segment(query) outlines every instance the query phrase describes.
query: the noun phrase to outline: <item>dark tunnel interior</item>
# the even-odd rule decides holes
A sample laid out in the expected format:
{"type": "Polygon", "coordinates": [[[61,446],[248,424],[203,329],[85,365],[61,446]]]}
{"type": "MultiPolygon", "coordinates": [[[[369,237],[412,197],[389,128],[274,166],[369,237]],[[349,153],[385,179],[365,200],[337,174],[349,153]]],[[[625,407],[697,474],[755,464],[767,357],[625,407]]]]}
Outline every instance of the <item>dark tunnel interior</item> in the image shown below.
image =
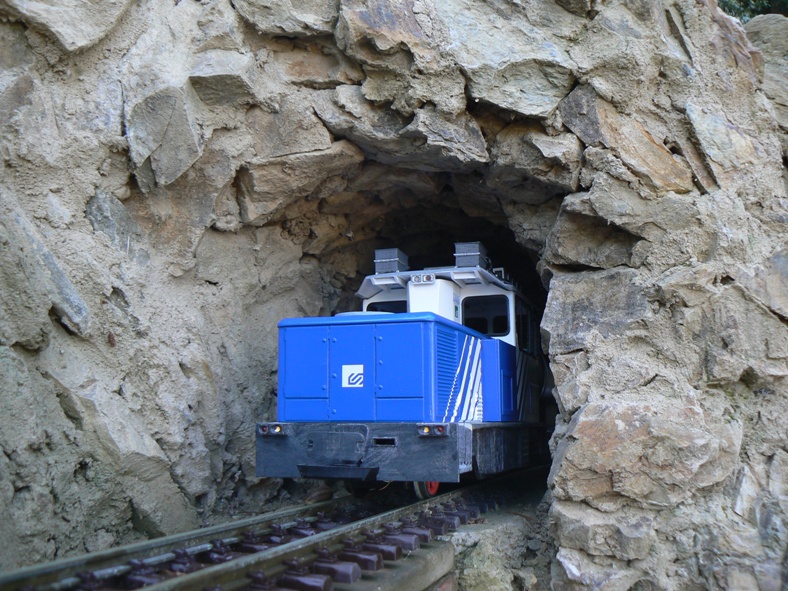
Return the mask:
{"type": "Polygon", "coordinates": [[[407,208],[391,209],[376,221],[377,237],[363,248],[364,258],[359,261],[360,268],[357,277],[347,285],[334,313],[360,309],[360,301],[354,294],[365,276],[374,273],[374,249],[385,248],[398,248],[408,256],[410,269],[414,270],[454,265],[455,242],[481,242],[485,247],[493,267],[503,267],[520,290],[538,311],[540,318],[545,306],[547,293],[536,270],[537,254],[517,243],[514,233],[507,227],[483,217],[471,217],[457,206],[447,206],[441,203],[428,203],[407,208]]]}

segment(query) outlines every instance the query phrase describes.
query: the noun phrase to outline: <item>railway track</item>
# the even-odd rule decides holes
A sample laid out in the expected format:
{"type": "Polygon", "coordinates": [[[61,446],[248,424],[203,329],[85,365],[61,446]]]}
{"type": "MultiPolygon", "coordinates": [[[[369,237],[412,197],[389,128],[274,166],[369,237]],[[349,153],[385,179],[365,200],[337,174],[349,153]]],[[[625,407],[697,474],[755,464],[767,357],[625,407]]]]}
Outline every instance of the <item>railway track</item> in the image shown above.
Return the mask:
{"type": "Polygon", "coordinates": [[[340,499],[275,511],[251,518],[138,543],[30,567],[4,574],[0,572],[0,589],[11,591],[30,589],[53,591],[66,591],[70,589],[79,589],[82,582],[79,575],[83,573],[93,573],[99,581],[130,573],[137,560],[154,567],[172,560],[185,551],[190,557],[212,548],[216,541],[231,545],[243,539],[246,532],[264,532],[282,527],[291,527],[303,520],[310,522],[318,520],[326,513],[340,513],[344,510],[350,511],[356,508],[351,497],[345,497],[340,499]]]}
{"type": "Polygon", "coordinates": [[[376,513],[368,506],[351,497],[269,513],[254,518],[19,570],[0,576],[0,589],[10,591],[118,591],[143,588],[147,591],[171,591],[192,590],[231,591],[246,589],[253,591],[299,590],[312,591],[384,591],[388,589],[425,589],[453,568],[453,545],[435,538],[481,518],[481,514],[495,507],[489,481],[402,507],[376,513]]]}

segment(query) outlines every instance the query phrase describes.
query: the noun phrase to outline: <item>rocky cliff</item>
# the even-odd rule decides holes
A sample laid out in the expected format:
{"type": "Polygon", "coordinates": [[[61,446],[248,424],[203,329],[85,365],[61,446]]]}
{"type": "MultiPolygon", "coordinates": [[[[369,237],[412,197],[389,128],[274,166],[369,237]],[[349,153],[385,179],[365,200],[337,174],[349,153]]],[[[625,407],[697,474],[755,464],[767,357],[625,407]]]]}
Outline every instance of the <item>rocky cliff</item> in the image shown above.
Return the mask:
{"type": "Polygon", "coordinates": [[[759,17],[747,25],[752,40],[710,0],[333,0],[111,0],[101,3],[0,0],[0,210],[0,530],[2,567],[13,567],[193,527],[236,508],[260,509],[281,483],[254,479],[253,423],[275,415],[276,323],[281,317],[346,310],[377,246],[400,246],[413,255],[442,254],[454,239],[481,239],[505,255],[507,266],[548,290],[542,328],[561,414],[552,445],[550,532],[557,549],[551,579],[559,589],[781,589],[788,540],[788,388],[786,201],[783,164],[786,153],[785,17],[759,17]]]}

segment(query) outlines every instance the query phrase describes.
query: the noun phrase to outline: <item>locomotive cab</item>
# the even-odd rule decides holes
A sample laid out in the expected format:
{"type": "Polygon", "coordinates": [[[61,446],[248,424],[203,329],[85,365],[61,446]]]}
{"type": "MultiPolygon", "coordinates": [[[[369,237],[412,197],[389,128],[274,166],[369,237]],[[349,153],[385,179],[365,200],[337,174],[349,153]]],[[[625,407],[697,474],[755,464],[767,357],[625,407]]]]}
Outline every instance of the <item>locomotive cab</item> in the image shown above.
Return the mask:
{"type": "Polygon", "coordinates": [[[502,270],[492,268],[481,243],[457,243],[455,266],[412,271],[407,268],[407,256],[397,249],[376,250],[375,274],[365,278],[357,294],[362,299],[362,311],[328,318],[284,319],[279,325],[279,367],[278,422],[257,424],[257,476],[335,478],[366,481],[458,482],[464,473],[480,478],[530,464],[543,452],[546,428],[542,400],[545,384],[545,361],[539,347],[537,313],[502,270]]]}
{"type": "MultiPolygon", "coordinates": [[[[404,313],[409,312],[433,312],[448,319],[458,322],[483,334],[506,342],[520,349],[534,351],[538,348],[536,319],[530,305],[509,281],[503,268],[489,269],[484,248],[480,243],[467,243],[481,252],[457,254],[458,266],[429,269],[421,272],[412,272],[402,269],[392,272],[386,272],[392,261],[407,261],[407,257],[397,249],[378,251],[396,259],[376,259],[376,274],[366,278],[357,295],[363,299],[362,310],[368,312],[404,313]],[[464,268],[459,265],[470,263],[474,265],[464,268]]],[[[457,249],[464,247],[465,243],[458,243],[457,249]]]]}

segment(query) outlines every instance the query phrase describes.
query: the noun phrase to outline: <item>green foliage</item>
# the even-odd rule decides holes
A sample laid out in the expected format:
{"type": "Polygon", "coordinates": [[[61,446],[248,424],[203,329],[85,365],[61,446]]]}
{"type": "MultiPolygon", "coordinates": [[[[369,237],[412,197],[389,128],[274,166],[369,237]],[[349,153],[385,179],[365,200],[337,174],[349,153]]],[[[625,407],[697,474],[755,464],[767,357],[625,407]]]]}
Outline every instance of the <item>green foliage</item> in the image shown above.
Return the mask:
{"type": "Polygon", "coordinates": [[[788,0],[719,0],[719,5],[722,10],[728,14],[739,18],[745,22],[757,15],[761,14],[776,13],[788,16],[788,0]]]}

